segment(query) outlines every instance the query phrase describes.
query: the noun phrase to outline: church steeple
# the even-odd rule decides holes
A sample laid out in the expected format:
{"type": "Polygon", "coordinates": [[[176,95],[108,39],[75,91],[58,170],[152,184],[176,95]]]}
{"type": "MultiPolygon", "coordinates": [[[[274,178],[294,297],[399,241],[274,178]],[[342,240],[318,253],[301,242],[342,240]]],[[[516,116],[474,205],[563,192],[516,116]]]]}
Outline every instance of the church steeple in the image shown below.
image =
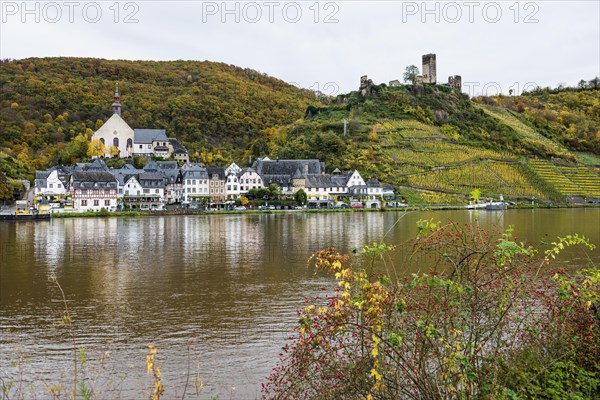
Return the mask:
{"type": "Polygon", "coordinates": [[[114,99],[114,101],[112,105],[113,114],[118,114],[120,117],[121,113],[121,108],[120,97],[118,89],[118,83],[115,90],[114,99]]]}

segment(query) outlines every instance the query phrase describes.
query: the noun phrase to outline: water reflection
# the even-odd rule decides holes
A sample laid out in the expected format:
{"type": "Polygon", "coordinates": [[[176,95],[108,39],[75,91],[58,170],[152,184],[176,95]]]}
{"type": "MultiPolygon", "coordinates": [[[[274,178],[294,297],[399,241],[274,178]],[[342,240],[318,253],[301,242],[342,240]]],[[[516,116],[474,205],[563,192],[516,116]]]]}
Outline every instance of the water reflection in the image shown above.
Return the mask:
{"type": "MultiPolygon", "coordinates": [[[[144,363],[145,346],[151,342],[158,346],[168,397],[176,397],[185,381],[189,361],[206,386],[205,397],[220,392],[225,398],[235,385],[235,397],[256,397],[260,382],[270,371],[295,319],[295,309],[301,306],[305,296],[313,296],[331,282],[327,276],[316,275],[305,267],[306,260],[315,250],[333,245],[345,253],[373,242],[401,243],[414,236],[418,219],[472,223],[504,229],[513,224],[520,239],[541,243],[575,232],[588,236],[596,243],[600,242],[600,209],[579,210],[518,210],[506,212],[464,211],[455,212],[361,213],[199,216],[52,220],[36,223],[0,223],[0,330],[0,369],[3,374],[15,374],[9,363],[22,348],[31,360],[30,368],[40,374],[48,374],[53,382],[64,380],[67,386],[71,366],[69,344],[64,329],[55,326],[64,311],[59,290],[48,278],[50,272],[55,274],[65,293],[74,318],[78,344],[86,347],[92,359],[110,349],[110,367],[127,375],[122,397],[141,397],[140,388],[147,382],[144,363]]],[[[588,266],[591,260],[579,249],[569,249],[562,260],[588,266]]],[[[399,266],[408,253],[401,246],[396,261],[399,266]]],[[[596,265],[600,260],[600,251],[589,254],[596,265]]],[[[38,389],[45,394],[42,384],[38,389]]]]}

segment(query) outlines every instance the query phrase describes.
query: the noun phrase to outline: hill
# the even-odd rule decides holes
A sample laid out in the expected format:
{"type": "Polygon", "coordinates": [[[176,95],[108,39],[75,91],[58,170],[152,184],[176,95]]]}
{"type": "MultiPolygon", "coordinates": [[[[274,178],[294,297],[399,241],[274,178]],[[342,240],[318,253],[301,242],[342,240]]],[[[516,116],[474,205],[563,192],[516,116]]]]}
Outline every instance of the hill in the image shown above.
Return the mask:
{"type": "Polygon", "coordinates": [[[300,89],[282,81],[253,70],[215,62],[179,61],[165,62],[108,60],[84,58],[34,58],[0,62],[1,109],[0,114],[0,148],[9,155],[28,162],[32,168],[40,168],[57,163],[71,163],[85,156],[81,143],[75,140],[82,133],[86,138],[111,115],[112,95],[117,84],[122,95],[123,117],[133,128],[163,128],[186,144],[192,157],[208,159],[218,155],[218,150],[230,157],[240,152],[262,130],[272,125],[289,123],[302,117],[309,102],[316,103],[313,91],[300,89]]]}
{"type": "Polygon", "coordinates": [[[470,99],[464,94],[442,85],[388,87],[384,85],[372,85],[367,96],[353,92],[330,99],[317,99],[315,94],[252,70],[214,62],[177,61],[169,62],[139,61],[117,61],[77,58],[46,58],[0,62],[1,111],[0,116],[0,166],[9,179],[31,179],[33,171],[59,163],[71,164],[84,158],[90,135],[109,117],[112,92],[118,82],[124,106],[123,117],[132,127],[164,128],[187,146],[193,161],[221,165],[234,161],[243,166],[249,159],[266,155],[283,158],[318,158],[327,162],[328,169],[359,169],[366,178],[376,178],[395,187],[412,202],[439,203],[463,203],[473,189],[479,188],[485,196],[563,201],[569,194],[600,198],[600,90],[591,86],[579,89],[542,89],[519,96],[501,96],[470,99]]]}
{"type": "Polygon", "coordinates": [[[253,145],[281,158],[302,158],[317,157],[325,160],[330,168],[359,169],[368,177],[375,177],[400,189],[400,193],[414,202],[462,203],[476,187],[486,196],[503,196],[515,199],[537,199],[563,201],[568,196],[600,197],[600,90],[586,90],[531,94],[523,96],[468,99],[466,95],[444,86],[410,86],[390,87],[381,85],[373,87],[367,97],[354,92],[338,97],[333,105],[308,108],[304,119],[287,126],[267,131],[253,145]]]}

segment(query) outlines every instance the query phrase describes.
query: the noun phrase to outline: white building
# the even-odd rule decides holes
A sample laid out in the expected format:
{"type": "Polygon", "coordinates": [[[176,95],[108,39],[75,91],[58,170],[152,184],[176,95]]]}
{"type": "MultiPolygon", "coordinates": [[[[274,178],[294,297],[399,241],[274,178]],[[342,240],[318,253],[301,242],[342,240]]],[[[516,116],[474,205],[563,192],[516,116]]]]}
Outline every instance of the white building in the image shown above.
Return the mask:
{"type": "Polygon", "coordinates": [[[112,108],[113,114],[92,136],[92,140],[98,140],[104,144],[105,148],[104,157],[112,157],[115,153],[117,157],[124,158],[135,156],[144,156],[148,157],[153,156],[167,158],[173,155],[177,160],[186,161],[188,160],[187,150],[174,138],[168,138],[164,129],[137,129],[133,130],[121,117],[121,113],[122,107],[120,101],[120,96],[117,88],[114,94],[112,108]]]}
{"type": "Polygon", "coordinates": [[[234,200],[239,198],[241,193],[240,190],[239,178],[235,172],[231,172],[227,174],[226,183],[226,194],[228,200],[234,200]]]}
{"type": "Polygon", "coordinates": [[[255,189],[259,189],[264,188],[263,180],[259,174],[252,168],[246,168],[239,171],[238,174],[238,180],[240,188],[240,193],[243,194],[248,193],[249,190],[255,189]]]}
{"type": "Polygon", "coordinates": [[[116,211],[117,205],[117,183],[115,178],[110,172],[88,171],[75,171],[71,176],[70,186],[69,190],[73,197],[73,207],[75,211],[99,211],[103,209],[109,211],[116,211]]]}
{"type": "Polygon", "coordinates": [[[200,164],[188,164],[190,163],[184,165],[182,169],[183,175],[183,202],[201,202],[203,198],[207,198],[207,202],[210,195],[209,190],[209,177],[206,168],[201,166],[200,164]]]}

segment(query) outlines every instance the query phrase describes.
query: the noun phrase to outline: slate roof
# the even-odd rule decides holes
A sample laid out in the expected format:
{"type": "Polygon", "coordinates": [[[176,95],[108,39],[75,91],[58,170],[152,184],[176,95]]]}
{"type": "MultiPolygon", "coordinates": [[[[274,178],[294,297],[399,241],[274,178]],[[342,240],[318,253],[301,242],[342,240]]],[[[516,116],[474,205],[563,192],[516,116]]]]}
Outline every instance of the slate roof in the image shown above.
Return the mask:
{"type": "Polygon", "coordinates": [[[305,187],[310,188],[328,188],[334,186],[332,183],[331,176],[327,174],[310,174],[312,175],[307,175],[306,180],[305,187]]]}
{"type": "Polygon", "coordinates": [[[115,177],[111,173],[102,171],[75,171],[72,175],[73,184],[75,188],[105,188],[107,187],[114,188],[118,185],[115,177]]]}
{"type": "Polygon", "coordinates": [[[331,176],[332,184],[332,185],[336,187],[340,187],[340,186],[344,187],[347,185],[348,181],[351,176],[350,174],[337,174],[331,176]]]}
{"type": "Polygon", "coordinates": [[[369,187],[381,187],[381,186],[380,182],[376,179],[369,179],[368,181],[367,179],[366,186],[369,187]]]}
{"type": "Polygon", "coordinates": [[[264,175],[262,176],[263,184],[266,188],[268,186],[272,183],[274,183],[281,187],[288,187],[292,186],[291,183],[290,176],[288,175],[264,175]]]}
{"type": "Polygon", "coordinates": [[[52,171],[51,170],[47,170],[45,171],[36,171],[35,174],[35,179],[47,179],[52,171]]]}
{"type": "Polygon", "coordinates": [[[140,184],[143,188],[151,187],[156,188],[164,187],[164,175],[159,172],[143,172],[145,173],[140,173],[137,179],[140,184]]]}
{"type": "Polygon", "coordinates": [[[210,180],[214,174],[218,174],[218,179],[222,180],[226,180],[225,168],[221,167],[213,167],[207,166],[206,169],[210,180]]]}
{"type": "Polygon", "coordinates": [[[316,159],[308,160],[261,160],[259,159],[254,162],[253,166],[259,175],[286,175],[293,176],[296,172],[296,170],[300,170],[304,174],[305,170],[304,166],[308,166],[308,174],[322,174],[325,165],[316,159]]]}
{"type": "Polygon", "coordinates": [[[109,169],[102,159],[98,158],[91,163],[78,163],[74,166],[73,171],[109,171],[109,169]]]}
{"type": "Polygon", "coordinates": [[[186,148],[175,138],[169,138],[169,141],[172,146],[173,146],[174,152],[176,154],[186,154],[188,153],[186,148]]]}
{"type": "Polygon", "coordinates": [[[156,161],[152,160],[151,160],[144,166],[143,170],[146,171],[157,171],[159,168],[159,166],[156,161]]]}
{"type": "Polygon", "coordinates": [[[169,140],[164,129],[134,129],[134,144],[150,144],[154,141],[169,141],[169,140]]]}
{"type": "Polygon", "coordinates": [[[160,169],[163,170],[178,169],[178,165],[176,161],[158,161],[157,164],[160,169]]]}
{"type": "Polygon", "coordinates": [[[144,171],[136,169],[133,165],[129,164],[125,164],[119,169],[111,169],[110,171],[117,180],[120,186],[123,186],[130,177],[138,174],[144,171]]]}
{"type": "Polygon", "coordinates": [[[187,179],[208,179],[208,175],[207,171],[205,167],[201,167],[198,163],[196,165],[192,167],[191,165],[189,169],[183,171],[184,178],[187,179]]]}
{"type": "Polygon", "coordinates": [[[250,167],[251,168],[245,168],[241,169],[237,174],[239,178],[240,177],[246,173],[252,173],[252,172],[256,173],[256,171],[255,169],[250,167]]]}

